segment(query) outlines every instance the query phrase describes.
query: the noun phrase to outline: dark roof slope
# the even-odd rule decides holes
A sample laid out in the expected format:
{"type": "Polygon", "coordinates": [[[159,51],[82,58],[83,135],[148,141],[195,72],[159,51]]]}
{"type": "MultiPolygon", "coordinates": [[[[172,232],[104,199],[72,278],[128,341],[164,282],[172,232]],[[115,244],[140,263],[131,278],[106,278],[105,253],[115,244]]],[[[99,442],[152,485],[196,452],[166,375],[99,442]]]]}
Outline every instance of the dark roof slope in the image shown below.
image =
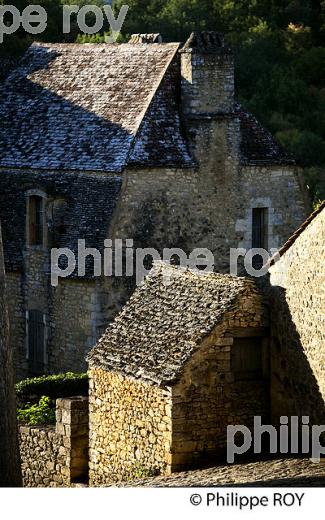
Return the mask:
{"type": "Polygon", "coordinates": [[[285,252],[289,250],[292,245],[294,244],[297,239],[305,230],[309,225],[325,208],[325,200],[320,205],[302,224],[289,238],[287,241],[273,257],[269,260],[269,266],[272,266],[285,252]]]}
{"type": "Polygon", "coordinates": [[[295,165],[295,160],[282,147],[275,139],[270,132],[263,127],[252,114],[247,111],[239,103],[235,103],[235,113],[238,117],[240,121],[241,135],[241,156],[243,163],[261,165],[266,164],[295,165]]]}
{"type": "MultiPolygon", "coordinates": [[[[33,44],[22,58],[19,65],[9,76],[0,89],[0,166],[24,168],[94,170],[120,172],[127,163],[129,154],[139,128],[166,71],[176,55],[179,44],[123,44],[119,45],[97,44],[82,45],[74,44],[33,44]]],[[[166,118],[170,121],[165,130],[166,140],[175,141],[176,163],[189,160],[174,109],[169,107],[165,98],[166,118]],[[176,149],[179,143],[182,150],[176,149]]],[[[160,141],[155,134],[149,146],[156,147],[156,155],[164,155],[165,148],[160,151],[160,141]]],[[[137,162],[147,162],[138,149],[137,162]]],[[[142,129],[141,138],[146,141],[146,131],[142,129]]],[[[168,160],[173,163],[173,149],[168,160]]],[[[164,116],[160,107],[160,119],[164,116]]],[[[172,94],[167,90],[164,94],[172,94]]]]}
{"type": "Polygon", "coordinates": [[[156,264],[141,286],[137,289],[122,311],[108,328],[103,336],[87,356],[90,366],[119,372],[133,378],[139,378],[158,385],[170,384],[177,380],[184,365],[205,336],[218,324],[225,312],[231,309],[239,295],[249,288],[253,290],[253,282],[248,279],[212,273],[202,274],[158,263],[156,264]],[[166,282],[170,276],[170,284],[166,282]]]}

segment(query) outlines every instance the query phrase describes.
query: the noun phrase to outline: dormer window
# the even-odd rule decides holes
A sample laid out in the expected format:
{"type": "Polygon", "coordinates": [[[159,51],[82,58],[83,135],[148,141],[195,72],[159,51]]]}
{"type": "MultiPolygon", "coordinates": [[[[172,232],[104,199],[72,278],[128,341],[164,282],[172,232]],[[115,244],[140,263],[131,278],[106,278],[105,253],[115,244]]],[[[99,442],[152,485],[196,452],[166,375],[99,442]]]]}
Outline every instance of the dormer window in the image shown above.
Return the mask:
{"type": "Polygon", "coordinates": [[[44,220],[45,200],[45,195],[38,193],[29,193],[27,200],[27,244],[30,246],[36,246],[40,247],[44,246],[45,230],[44,220]]]}

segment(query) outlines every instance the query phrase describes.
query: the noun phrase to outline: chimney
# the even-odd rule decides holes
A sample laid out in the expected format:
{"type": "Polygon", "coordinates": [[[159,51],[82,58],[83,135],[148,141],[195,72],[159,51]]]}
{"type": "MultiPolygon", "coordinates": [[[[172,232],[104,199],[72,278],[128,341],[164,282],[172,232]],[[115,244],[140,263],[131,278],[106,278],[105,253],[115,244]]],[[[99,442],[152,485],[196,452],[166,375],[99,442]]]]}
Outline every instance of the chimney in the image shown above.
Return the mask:
{"type": "Polygon", "coordinates": [[[128,43],[133,44],[147,44],[158,43],[162,43],[162,37],[160,33],[154,33],[150,34],[132,34],[132,35],[128,43]]]}
{"type": "Polygon", "coordinates": [[[215,32],[203,32],[199,33],[193,32],[181,50],[182,100],[182,109],[185,116],[192,116],[196,117],[231,114],[233,112],[234,96],[234,63],[233,54],[230,48],[225,44],[223,36],[215,32]]]}

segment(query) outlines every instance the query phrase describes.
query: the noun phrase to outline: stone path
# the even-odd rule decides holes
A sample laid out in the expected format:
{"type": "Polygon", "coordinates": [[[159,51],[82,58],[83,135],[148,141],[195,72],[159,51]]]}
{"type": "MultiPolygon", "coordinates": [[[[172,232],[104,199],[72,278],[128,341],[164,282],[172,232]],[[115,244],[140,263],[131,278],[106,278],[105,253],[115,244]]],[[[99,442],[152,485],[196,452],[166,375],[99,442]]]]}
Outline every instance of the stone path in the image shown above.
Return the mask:
{"type": "Polygon", "coordinates": [[[310,459],[288,459],[265,460],[256,462],[228,465],[221,465],[206,469],[175,473],[173,475],[166,477],[145,478],[125,484],[128,487],[198,487],[223,486],[239,486],[243,485],[252,486],[281,486],[285,487],[296,486],[304,487],[313,486],[325,486],[325,460],[317,464],[310,461],[310,459]]]}

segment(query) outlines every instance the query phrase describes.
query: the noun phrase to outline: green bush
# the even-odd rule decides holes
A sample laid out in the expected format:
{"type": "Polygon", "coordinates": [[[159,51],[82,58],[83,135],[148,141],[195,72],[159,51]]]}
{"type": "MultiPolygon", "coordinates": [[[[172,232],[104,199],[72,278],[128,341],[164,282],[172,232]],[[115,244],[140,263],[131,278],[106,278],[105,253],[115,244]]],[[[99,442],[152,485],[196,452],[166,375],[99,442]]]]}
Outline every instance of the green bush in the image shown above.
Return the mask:
{"type": "Polygon", "coordinates": [[[18,402],[19,404],[36,403],[43,396],[47,396],[53,400],[63,397],[80,396],[88,396],[88,377],[86,373],[76,373],[68,372],[63,374],[53,375],[46,375],[39,377],[31,378],[23,380],[16,384],[16,391],[18,402]]]}
{"type": "Polygon", "coordinates": [[[55,423],[55,402],[46,396],[42,396],[38,403],[24,408],[17,408],[17,418],[19,423],[27,425],[46,425],[55,423]]]}

